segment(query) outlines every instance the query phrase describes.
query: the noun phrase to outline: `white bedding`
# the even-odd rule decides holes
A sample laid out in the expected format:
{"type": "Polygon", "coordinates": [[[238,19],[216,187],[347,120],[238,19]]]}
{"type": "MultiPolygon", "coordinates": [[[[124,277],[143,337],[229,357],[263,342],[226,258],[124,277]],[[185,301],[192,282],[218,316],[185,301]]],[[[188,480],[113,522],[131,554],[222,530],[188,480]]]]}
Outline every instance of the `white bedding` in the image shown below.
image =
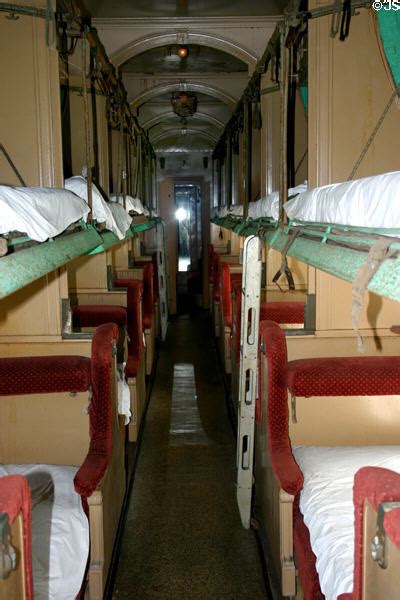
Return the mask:
{"type": "MultiPolygon", "coordinates": [[[[127,212],[132,211],[138,214],[144,214],[145,210],[141,201],[139,198],[135,198],[129,195],[126,195],[126,208],[127,212]]],[[[114,194],[110,196],[110,202],[117,202],[123,206],[123,195],[116,195],[114,194]]]]}
{"type": "MultiPolygon", "coordinates": [[[[93,184],[92,190],[93,212],[93,218],[99,223],[105,223],[106,228],[115,234],[119,239],[123,239],[126,235],[119,228],[109,205],[105,200],[95,185],[93,184]]],[[[78,196],[87,202],[87,180],[82,176],[73,176],[73,177],[66,179],[64,183],[65,188],[73,192],[78,196]]]]}
{"type": "Polygon", "coordinates": [[[346,182],[328,185],[312,189],[289,201],[285,205],[285,211],[291,220],[338,224],[376,228],[400,228],[400,171],[397,171],[346,182]]]}
{"type": "Polygon", "coordinates": [[[64,189],[32,187],[30,188],[0,185],[0,235],[15,231],[26,233],[33,240],[42,242],[63,232],[69,225],[82,219],[86,220],[89,209],[88,204],[71,192],[64,189]]]}
{"type": "MultiPolygon", "coordinates": [[[[278,221],[279,215],[279,192],[276,191],[271,193],[267,196],[256,201],[250,202],[248,208],[248,217],[253,219],[266,218],[271,218],[278,221]]],[[[243,216],[243,205],[234,205],[229,208],[227,207],[222,207],[215,213],[218,217],[222,218],[230,214],[236,216],[243,216]]],[[[299,194],[307,190],[307,184],[304,183],[288,190],[288,196],[299,194]]]]}
{"type": "Polygon", "coordinates": [[[124,207],[119,204],[115,202],[110,202],[109,205],[110,209],[117,224],[119,230],[125,235],[129,229],[132,223],[132,218],[124,207]]]}
{"type": "Polygon", "coordinates": [[[125,369],[126,363],[121,363],[123,364],[118,365],[117,372],[118,394],[118,413],[124,416],[124,424],[126,425],[129,423],[132,416],[131,409],[131,402],[130,389],[125,377],[125,369]]]}
{"type": "Polygon", "coordinates": [[[82,507],[81,498],[74,490],[73,479],[77,471],[75,466],[35,465],[0,465],[0,476],[19,474],[27,477],[32,493],[32,558],[35,600],[75,600],[82,584],[89,553],[89,523],[82,507]]]}
{"type": "Polygon", "coordinates": [[[300,510],[310,533],[311,547],[317,558],[316,567],[318,572],[321,589],[327,600],[335,600],[339,594],[352,592],[353,588],[354,544],[354,520],[353,489],[354,475],[363,466],[377,466],[400,472],[400,446],[366,446],[364,447],[300,447],[292,449],[294,456],[304,475],[304,485],[300,495],[300,510]]]}

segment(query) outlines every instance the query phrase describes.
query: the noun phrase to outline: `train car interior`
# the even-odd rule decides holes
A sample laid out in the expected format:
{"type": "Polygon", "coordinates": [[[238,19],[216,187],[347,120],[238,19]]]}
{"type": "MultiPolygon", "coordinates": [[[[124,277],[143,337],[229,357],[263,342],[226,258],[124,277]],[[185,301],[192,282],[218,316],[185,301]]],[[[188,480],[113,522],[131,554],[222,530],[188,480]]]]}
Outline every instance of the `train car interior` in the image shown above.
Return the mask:
{"type": "Polygon", "coordinates": [[[400,18],[398,0],[219,0],[116,0],[21,0],[0,4],[0,520],[0,600],[397,600],[400,596],[400,18]]]}

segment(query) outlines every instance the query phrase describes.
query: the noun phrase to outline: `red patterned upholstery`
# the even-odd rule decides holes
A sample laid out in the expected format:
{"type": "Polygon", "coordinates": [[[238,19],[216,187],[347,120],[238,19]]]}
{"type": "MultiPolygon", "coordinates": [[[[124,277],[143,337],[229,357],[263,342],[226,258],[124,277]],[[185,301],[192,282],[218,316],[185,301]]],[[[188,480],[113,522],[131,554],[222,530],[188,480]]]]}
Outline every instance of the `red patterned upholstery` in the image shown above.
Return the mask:
{"type": "Polygon", "coordinates": [[[283,330],[275,323],[271,321],[262,321],[260,325],[260,338],[264,341],[265,355],[267,362],[268,373],[267,384],[267,393],[268,397],[267,410],[263,408],[261,398],[259,404],[259,418],[267,419],[269,452],[273,469],[282,489],[293,495],[297,495],[302,488],[304,477],[293,456],[289,435],[289,421],[286,380],[287,353],[285,336],[283,330]],[[262,409],[264,414],[260,415],[262,409]]]}
{"type": "Polygon", "coordinates": [[[299,510],[294,507],[293,538],[294,556],[296,565],[303,590],[305,600],[322,600],[326,597],[321,592],[318,574],[316,570],[316,558],[311,547],[309,531],[307,527],[304,523],[303,518],[299,510]]]}
{"type": "Polygon", "coordinates": [[[25,558],[25,585],[26,583],[25,596],[25,600],[33,600],[33,588],[32,569],[31,548],[32,544],[31,537],[31,494],[27,479],[19,475],[11,475],[0,478],[0,512],[7,514],[10,524],[13,523],[18,514],[21,512],[23,521],[23,542],[25,558]]]}
{"type": "MultiPolygon", "coordinates": [[[[305,303],[301,302],[267,302],[260,305],[260,321],[269,320],[279,324],[291,324],[304,323],[304,315],[305,303]]],[[[234,335],[231,340],[231,347],[235,352],[236,362],[239,363],[240,357],[240,342],[241,304],[242,298],[241,294],[235,294],[235,314],[232,319],[237,323],[231,327],[238,331],[238,336],[234,335]]],[[[241,288],[242,274],[232,274],[231,277],[240,276],[236,280],[231,279],[231,285],[234,290],[241,288]]]]}
{"type": "Polygon", "coordinates": [[[154,267],[152,263],[149,263],[144,266],[143,271],[143,282],[144,286],[143,301],[143,325],[145,329],[150,329],[152,324],[154,308],[153,278],[154,267]]]}
{"type": "Polygon", "coordinates": [[[89,451],[82,465],[74,478],[75,490],[83,497],[90,497],[103,477],[107,468],[111,454],[112,444],[112,346],[118,342],[118,328],[116,324],[106,324],[99,326],[96,330],[92,340],[91,367],[92,398],[89,411],[90,437],[89,451]]]}
{"type": "Polygon", "coordinates": [[[127,287],[127,302],[128,324],[127,326],[129,338],[128,345],[128,359],[126,367],[126,373],[127,377],[136,377],[138,367],[142,358],[143,346],[142,300],[143,292],[143,282],[136,280],[121,280],[119,279],[114,282],[116,287],[127,287]]]}
{"type": "Polygon", "coordinates": [[[41,356],[37,357],[0,358],[0,396],[28,394],[86,391],[90,385],[90,360],[84,357],[74,356],[41,356]]]}
{"type": "Polygon", "coordinates": [[[107,323],[115,323],[120,326],[127,326],[127,312],[125,307],[108,305],[77,305],[72,307],[73,325],[79,327],[95,327],[107,323]]]}
{"type": "Polygon", "coordinates": [[[212,244],[208,244],[208,275],[209,283],[213,283],[213,262],[214,248],[212,244]]]}
{"type": "Polygon", "coordinates": [[[214,253],[213,256],[213,278],[214,288],[213,286],[214,300],[217,302],[221,301],[220,300],[220,264],[221,262],[220,257],[218,253],[214,253]]]}
{"type": "MultiPolygon", "coordinates": [[[[155,252],[151,254],[151,263],[153,266],[153,288],[154,298],[157,299],[159,298],[158,272],[157,253],[157,252],[155,252]]],[[[135,268],[136,266],[140,267],[144,267],[149,264],[149,261],[138,261],[134,263],[135,268]]]]}
{"type": "MultiPolygon", "coordinates": [[[[362,580],[363,576],[362,569],[364,540],[363,539],[363,533],[364,503],[366,499],[370,502],[376,511],[382,502],[400,501],[400,475],[390,470],[377,467],[363,467],[355,475],[353,495],[355,508],[355,543],[354,566],[354,589],[352,594],[344,594],[338,597],[338,600],[362,600],[362,580]]],[[[400,512],[398,509],[385,515],[384,520],[384,527],[391,539],[399,546],[400,542],[399,530],[400,520],[400,512]]],[[[369,539],[364,542],[369,544],[369,539]]]]}
{"type": "Polygon", "coordinates": [[[292,395],[299,397],[321,396],[382,395],[400,394],[400,356],[382,357],[367,357],[343,357],[302,359],[291,361],[288,365],[288,387],[292,395]]]}
{"type": "Polygon", "coordinates": [[[222,311],[223,319],[225,326],[232,328],[232,312],[231,279],[230,268],[228,263],[221,262],[220,265],[220,295],[222,311]]]}
{"type": "Polygon", "coordinates": [[[262,303],[260,309],[260,321],[268,319],[279,324],[304,324],[304,317],[305,303],[297,301],[273,302],[262,303]]]}

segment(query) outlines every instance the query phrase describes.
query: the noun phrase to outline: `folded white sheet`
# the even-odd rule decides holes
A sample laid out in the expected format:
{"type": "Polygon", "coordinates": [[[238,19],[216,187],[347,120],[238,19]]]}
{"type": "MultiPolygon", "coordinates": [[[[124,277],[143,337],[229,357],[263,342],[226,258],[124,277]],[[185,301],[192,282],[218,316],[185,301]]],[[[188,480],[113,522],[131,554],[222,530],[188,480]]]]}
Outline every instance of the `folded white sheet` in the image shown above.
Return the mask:
{"type": "Polygon", "coordinates": [[[110,202],[109,207],[117,224],[119,230],[125,235],[129,229],[132,223],[132,218],[124,207],[118,203],[114,202],[110,202]]]}
{"type": "MultiPolygon", "coordinates": [[[[266,218],[271,218],[278,221],[279,215],[279,190],[271,193],[267,196],[255,201],[249,203],[248,212],[248,216],[253,219],[266,218]]],[[[227,207],[222,207],[216,211],[215,215],[222,218],[230,214],[237,216],[243,216],[243,205],[234,205],[229,208],[227,207]]],[[[288,195],[289,197],[303,192],[307,190],[307,184],[304,183],[288,190],[288,195]]]]}
{"type": "Polygon", "coordinates": [[[89,554],[89,523],[82,507],[81,497],[74,490],[73,479],[78,469],[76,467],[32,464],[34,465],[0,465],[0,476],[15,474],[23,475],[27,478],[32,491],[32,558],[35,600],[74,600],[81,587],[89,554]]]}
{"type": "Polygon", "coordinates": [[[125,416],[124,423],[126,425],[129,423],[132,416],[131,409],[131,402],[130,389],[125,377],[125,369],[126,363],[122,363],[124,364],[119,365],[117,370],[118,388],[118,414],[125,416]]]}
{"type": "MultiPolygon", "coordinates": [[[[106,228],[115,234],[119,239],[123,239],[126,235],[119,228],[114,217],[109,205],[103,197],[95,185],[94,184],[92,189],[93,211],[93,218],[99,223],[105,223],[106,228]]],[[[87,180],[82,176],[73,176],[73,177],[66,179],[64,183],[65,188],[73,192],[78,196],[87,202],[87,180]]]]}
{"type": "Polygon", "coordinates": [[[304,475],[304,484],[300,497],[300,508],[304,521],[310,532],[311,547],[317,558],[316,565],[319,576],[321,590],[327,600],[336,600],[337,595],[353,591],[354,545],[354,518],[353,491],[354,475],[363,466],[377,466],[400,472],[400,446],[362,446],[360,447],[298,447],[293,449],[294,456],[304,475]]]}
{"type": "Polygon", "coordinates": [[[89,209],[87,203],[71,192],[64,189],[32,187],[28,188],[4,185],[0,185],[0,235],[14,231],[25,233],[33,240],[42,242],[63,232],[69,225],[82,219],[86,220],[89,209]]]}
{"type": "Polygon", "coordinates": [[[400,228],[400,171],[367,177],[357,180],[318,187],[305,192],[285,204],[286,213],[291,220],[338,224],[374,228],[400,228]]]}
{"type": "MultiPolygon", "coordinates": [[[[127,212],[132,211],[138,214],[144,214],[145,210],[141,201],[139,198],[135,198],[129,195],[126,195],[126,208],[127,212]]],[[[110,202],[117,202],[123,206],[123,196],[114,194],[110,196],[110,202]]]]}

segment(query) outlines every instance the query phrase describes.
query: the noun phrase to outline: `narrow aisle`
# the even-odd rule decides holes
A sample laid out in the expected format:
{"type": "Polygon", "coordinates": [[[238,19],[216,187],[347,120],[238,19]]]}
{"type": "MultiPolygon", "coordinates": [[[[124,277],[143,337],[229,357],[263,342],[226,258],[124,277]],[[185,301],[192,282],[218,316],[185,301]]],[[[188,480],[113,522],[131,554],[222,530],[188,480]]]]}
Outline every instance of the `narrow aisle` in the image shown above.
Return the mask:
{"type": "Polygon", "coordinates": [[[266,599],[259,556],[254,533],[242,529],[235,499],[235,445],[226,411],[223,385],[217,366],[209,322],[205,314],[200,313],[193,317],[183,316],[170,324],[167,339],[161,351],[128,512],[115,586],[115,597],[119,599],[219,599],[266,599]]]}

